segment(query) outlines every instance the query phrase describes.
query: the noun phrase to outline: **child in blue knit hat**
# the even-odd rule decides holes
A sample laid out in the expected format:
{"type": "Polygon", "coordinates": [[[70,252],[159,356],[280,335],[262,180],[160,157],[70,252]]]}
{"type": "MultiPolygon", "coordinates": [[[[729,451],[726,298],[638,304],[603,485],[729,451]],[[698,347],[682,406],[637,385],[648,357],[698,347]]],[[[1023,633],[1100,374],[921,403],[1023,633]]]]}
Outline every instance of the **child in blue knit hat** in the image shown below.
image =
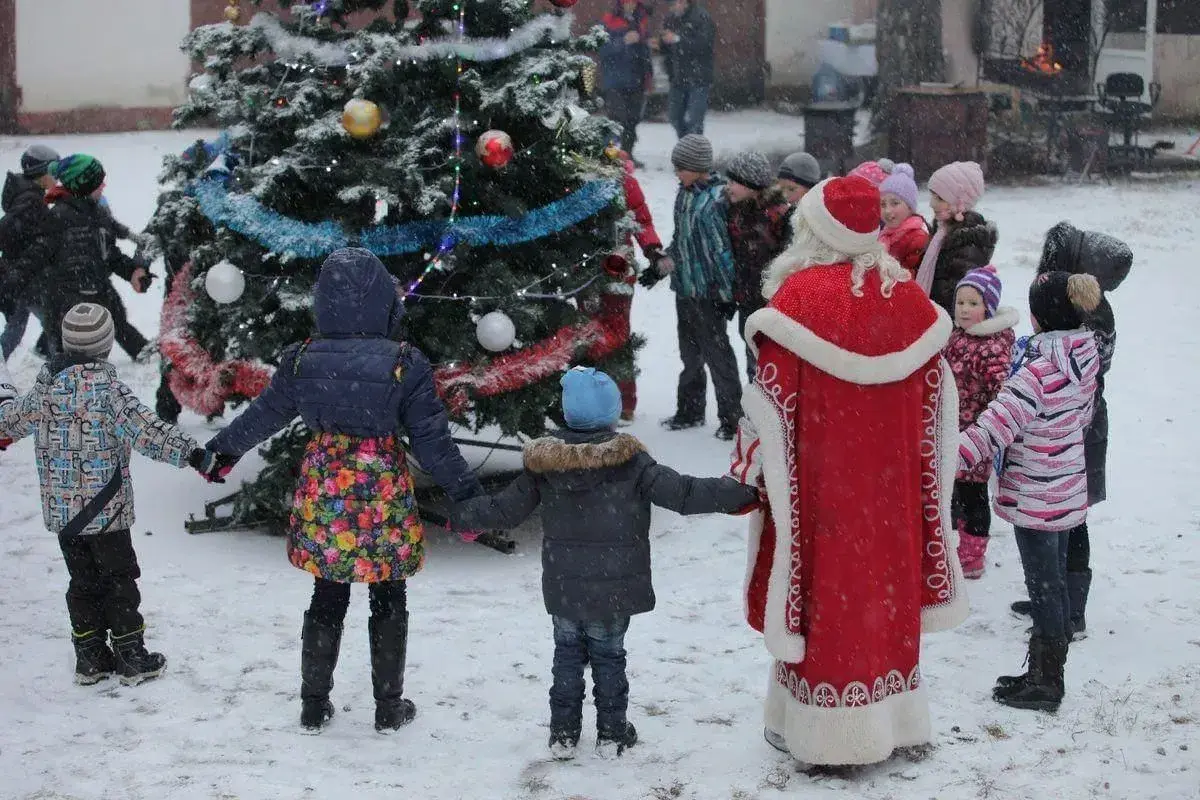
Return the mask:
{"type": "Polygon", "coordinates": [[[516,528],[540,506],[542,510],[544,603],[552,618],[555,647],[550,705],[550,748],[555,758],[572,758],[581,735],[585,664],[591,663],[597,719],[597,749],[603,756],[618,755],[637,741],[637,732],[627,718],[629,689],[624,638],[632,616],[654,609],[649,536],[652,506],[657,505],[685,515],[712,513],[746,513],[758,505],[758,491],[727,477],[703,479],[685,476],[655,462],[638,438],[614,431],[621,411],[621,397],[616,383],[602,371],[582,367],[569,370],[562,379],[562,406],[567,428],[525,446],[523,474],[496,496],[479,496],[457,504],[451,517],[458,530],[516,528]]]}

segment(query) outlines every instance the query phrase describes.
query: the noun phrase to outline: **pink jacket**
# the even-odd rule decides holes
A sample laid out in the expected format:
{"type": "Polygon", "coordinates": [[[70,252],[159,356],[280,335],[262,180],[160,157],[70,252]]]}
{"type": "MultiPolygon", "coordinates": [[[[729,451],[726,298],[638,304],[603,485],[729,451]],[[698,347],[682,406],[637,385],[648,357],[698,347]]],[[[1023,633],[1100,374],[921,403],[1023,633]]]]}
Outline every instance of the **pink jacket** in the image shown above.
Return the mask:
{"type": "MultiPolygon", "coordinates": [[[[1015,338],[1013,328],[1019,320],[1019,313],[1011,307],[1000,307],[992,317],[968,329],[955,328],[943,352],[954,376],[959,396],[959,431],[969,427],[997,396],[1010,373],[1011,353],[1015,338]]],[[[988,459],[977,463],[973,469],[958,473],[957,480],[986,484],[991,472],[992,460],[988,459]]]]}
{"type": "Polygon", "coordinates": [[[881,228],[878,238],[888,253],[894,257],[915,278],[925,252],[930,242],[930,235],[925,220],[919,214],[913,214],[895,229],[881,228]]]}
{"type": "Polygon", "coordinates": [[[995,508],[997,515],[1016,526],[1050,532],[1063,532],[1086,521],[1088,502],[1083,440],[1085,427],[1091,420],[1100,364],[1099,354],[1092,332],[1081,329],[1040,334],[1030,339],[1025,361],[975,423],[962,432],[959,451],[960,469],[970,469],[991,458],[997,450],[1007,448],[1003,470],[999,477],[995,508]]]}

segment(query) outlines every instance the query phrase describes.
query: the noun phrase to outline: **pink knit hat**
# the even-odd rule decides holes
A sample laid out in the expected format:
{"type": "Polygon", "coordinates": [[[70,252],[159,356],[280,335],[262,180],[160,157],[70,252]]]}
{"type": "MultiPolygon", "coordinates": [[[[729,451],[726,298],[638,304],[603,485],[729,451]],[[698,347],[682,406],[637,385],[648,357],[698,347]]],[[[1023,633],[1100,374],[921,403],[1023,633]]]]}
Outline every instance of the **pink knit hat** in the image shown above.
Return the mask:
{"type": "Polygon", "coordinates": [[[907,204],[912,212],[916,213],[918,205],[918,189],[915,182],[914,171],[911,165],[906,163],[900,163],[895,165],[891,174],[885,178],[879,186],[880,195],[893,194],[907,204]]]}
{"type": "Polygon", "coordinates": [[[877,161],[868,161],[860,164],[848,173],[846,177],[859,177],[865,179],[877,188],[894,171],[895,163],[889,159],[884,158],[877,161]]]}
{"type": "Polygon", "coordinates": [[[950,163],[936,170],[929,179],[929,188],[949,204],[957,216],[973,209],[984,193],[985,189],[985,182],[982,169],[978,163],[971,161],[950,163]]]}

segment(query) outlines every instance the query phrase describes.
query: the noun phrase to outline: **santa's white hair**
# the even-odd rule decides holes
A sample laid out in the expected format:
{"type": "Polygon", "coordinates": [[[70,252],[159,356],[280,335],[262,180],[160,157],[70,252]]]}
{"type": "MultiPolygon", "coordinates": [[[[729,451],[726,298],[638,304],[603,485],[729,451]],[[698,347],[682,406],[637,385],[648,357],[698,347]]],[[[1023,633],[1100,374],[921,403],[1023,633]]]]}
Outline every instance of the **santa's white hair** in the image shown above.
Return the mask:
{"type": "Polygon", "coordinates": [[[763,297],[769,300],[792,274],[809,267],[848,263],[852,265],[850,292],[856,296],[862,296],[866,275],[872,269],[878,270],[882,283],[881,294],[889,298],[895,285],[912,279],[911,275],[880,244],[865,253],[854,255],[840,252],[818,237],[803,214],[798,209],[792,216],[792,239],[790,244],[768,267],[764,274],[763,297]]]}

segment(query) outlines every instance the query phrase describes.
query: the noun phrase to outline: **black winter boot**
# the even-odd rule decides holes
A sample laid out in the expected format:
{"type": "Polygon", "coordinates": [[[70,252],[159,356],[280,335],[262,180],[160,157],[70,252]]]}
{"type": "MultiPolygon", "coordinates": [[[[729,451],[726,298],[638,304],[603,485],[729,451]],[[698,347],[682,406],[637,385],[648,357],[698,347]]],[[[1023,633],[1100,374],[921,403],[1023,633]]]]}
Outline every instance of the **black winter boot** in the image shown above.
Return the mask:
{"type": "Polygon", "coordinates": [[[665,419],[661,421],[661,425],[666,429],[670,431],[680,431],[700,427],[704,425],[704,419],[687,417],[681,416],[678,412],[673,416],[665,419]]]}
{"type": "Polygon", "coordinates": [[[1086,622],[1086,609],[1093,572],[1089,569],[1076,572],[1067,572],[1066,577],[1068,596],[1070,607],[1070,637],[1072,641],[1081,640],[1087,638],[1086,622]]]}
{"type": "Polygon", "coordinates": [[[1030,643],[1030,670],[1024,681],[1007,690],[994,690],[994,698],[1000,703],[1013,708],[1054,712],[1058,710],[1065,692],[1065,666],[1068,649],[1067,639],[1054,640],[1035,636],[1030,643]]]}
{"type": "Polygon", "coordinates": [[[81,634],[72,632],[72,640],[76,655],[75,682],[80,685],[92,685],[109,677],[117,670],[116,658],[106,643],[106,632],[93,630],[81,634]]]}
{"type": "Polygon", "coordinates": [[[1029,617],[1032,613],[1032,603],[1028,600],[1020,600],[1012,603],[1010,607],[1012,612],[1019,617],[1029,617]]]}
{"type": "Polygon", "coordinates": [[[581,737],[581,731],[579,727],[558,730],[552,727],[548,745],[553,759],[563,761],[575,758],[578,743],[581,737]]]}
{"type": "Polygon", "coordinates": [[[415,704],[403,696],[408,626],[407,612],[386,616],[373,616],[369,620],[369,631],[373,687],[376,704],[375,729],[382,733],[398,730],[412,721],[416,713],[415,704]]]}
{"type": "Polygon", "coordinates": [[[123,685],[136,685],[146,680],[157,678],[165,668],[167,659],[160,653],[147,651],[144,645],[144,628],[119,636],[113,633],[111,639],[115,660],[116,670],[123,685]]]}
{"type": "Polygon", "coordinates": [[[597,753],[603,758],[609,758],[622,755],[626,750],[636,744],[638,740],[637,731],[633,724],[627,721],[624,728],[613,731],[599,731],[596,746],[597,753]]]}
{"type": "Polygon", "coordinates": [[[1028,645],[1026,658],[1023,664],[1027,669],[1025,673],[1018,675],[1003,675],[997,678],[993,693],[994,699],[999,700],[1003,697],[1013,692],[1025,683],[1030,678],[1030,674],[1037,668],[1034,658],[1034,647],[1032,636],[1028,645]]]}
{"type": "Polygon", "coordinates": [[[301,676],[302,680],[301,691],[302,709],[300,723],[306,731],[317,733],[333,716],[334,708],[329,698],[333,685],[333,676],[338,658],[343,627],[339,624],[333,626],[306,611],[302,631],[301,676]]]}

